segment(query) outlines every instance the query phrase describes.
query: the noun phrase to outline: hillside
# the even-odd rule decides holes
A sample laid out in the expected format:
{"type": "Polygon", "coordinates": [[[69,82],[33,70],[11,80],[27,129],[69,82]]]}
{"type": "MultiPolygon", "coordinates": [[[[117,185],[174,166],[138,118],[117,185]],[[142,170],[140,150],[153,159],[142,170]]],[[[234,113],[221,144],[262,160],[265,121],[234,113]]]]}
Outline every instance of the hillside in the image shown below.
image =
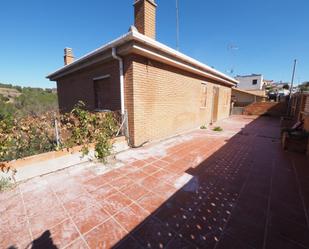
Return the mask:
{"type": "Polygon", "coordinates": [[[39,115],[45,112],[50,111],[58,111],[58,104],[56,91],[53,89],[48,89],[25,87],[15,86],[10,84],[6,84],[0,83],[0,120],[9,116],[22,117],[30,115],[39,115]]]}
{"type": "Polygon", "coordinates": [[[21,94],[21,92],[16,89],[10,88],[4,88],[0,87],[0,95],[3,95],[1,96],[8,99],[8,102],[14,102],[14,99],[20,96],[21,94]]]}

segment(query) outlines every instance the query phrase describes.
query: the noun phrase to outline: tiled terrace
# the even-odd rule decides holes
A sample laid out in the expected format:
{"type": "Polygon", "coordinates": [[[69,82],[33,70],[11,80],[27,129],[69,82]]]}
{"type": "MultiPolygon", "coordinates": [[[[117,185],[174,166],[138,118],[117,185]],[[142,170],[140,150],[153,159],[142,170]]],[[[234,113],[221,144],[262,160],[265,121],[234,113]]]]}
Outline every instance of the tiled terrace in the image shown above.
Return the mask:
{"type": "Polygon", "coordinates": [[[224,121],[219,125],[225,130],[219,133],[208,130],[197,130],[160,143],[122,153],[117,157],[124,165],[105,174],[98,174],[94,166],[82,165],[37,178],[21,184],[12,191],[0,194],[0,248],[24,248],[28,245],[32,248],[169,248],[262,249],[309,248],[309,161],[302,155],[283,152],[280,147],[278,120],[265,117],[257,119],[240,115],[224,121]]]}

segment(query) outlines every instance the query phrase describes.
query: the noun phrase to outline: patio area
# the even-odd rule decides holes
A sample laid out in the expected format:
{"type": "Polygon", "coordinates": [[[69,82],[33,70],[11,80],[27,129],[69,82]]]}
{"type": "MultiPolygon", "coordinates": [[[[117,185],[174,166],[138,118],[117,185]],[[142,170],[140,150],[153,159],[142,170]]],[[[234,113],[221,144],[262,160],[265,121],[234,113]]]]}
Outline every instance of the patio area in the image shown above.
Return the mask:
{"type": "Polygon", "coordinates": [[[309,248],[309,159],[305,155],[283,152],[280,146],[280,133],[279,120],[269,117],[234,116],[215,125],[223,128],[223,132],[216,132],[211,129],[194,131],[137,149],[131,149],[117,155],[117,168],[103,174],[94,163],[86,163],[47,175],[35,178],[20,184],[15,189],[0,194],[0,248],[78,248],[92,249],[97,248],[168,248],[261,249],[309,248]]]}

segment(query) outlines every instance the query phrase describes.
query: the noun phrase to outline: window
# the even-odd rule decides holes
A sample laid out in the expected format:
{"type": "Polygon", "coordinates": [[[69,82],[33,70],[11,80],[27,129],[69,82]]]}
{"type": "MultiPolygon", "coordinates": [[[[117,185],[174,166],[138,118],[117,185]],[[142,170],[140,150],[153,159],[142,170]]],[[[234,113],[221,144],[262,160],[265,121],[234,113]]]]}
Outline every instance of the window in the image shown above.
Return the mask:
{"type": "Polygon", "coordinates": [[[105,110],[106,109],[110,110],[112,107],[112,87],[109,75],[108,77],[99,77],[94,79],[94,93],[95,109],[105,110]]]}
{"type": "Polygon", "coordinates": [[[207,100],[207,87],[206,83],[202,83],[201,86],[201,108],[206,108],[207,100]]]}
{"type": "Polygon", "coordinates": [[[253,85],[257,85],[258,81],[257,79],[254,79],[252,82],[253,85]]]}

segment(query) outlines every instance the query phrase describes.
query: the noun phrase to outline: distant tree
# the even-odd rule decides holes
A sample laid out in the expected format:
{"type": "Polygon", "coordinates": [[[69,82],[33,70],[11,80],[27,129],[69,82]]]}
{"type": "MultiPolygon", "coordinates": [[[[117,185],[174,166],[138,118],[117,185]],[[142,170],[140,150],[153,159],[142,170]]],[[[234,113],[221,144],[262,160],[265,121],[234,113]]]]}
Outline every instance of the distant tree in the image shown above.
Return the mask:
{"type": "Polygon", "coordinates": [[[287,84],[286,83],[283,87],[283,89],[289,90],[290,88],[291,87],[287,84]]]}
{"type": "Polygon", "coordinates": [[[305,82],[300,85],[299,86],[299,87],[302,92],[305,91],[309,91],[309,81],[308,81],[306,82],[305,82]]]}

